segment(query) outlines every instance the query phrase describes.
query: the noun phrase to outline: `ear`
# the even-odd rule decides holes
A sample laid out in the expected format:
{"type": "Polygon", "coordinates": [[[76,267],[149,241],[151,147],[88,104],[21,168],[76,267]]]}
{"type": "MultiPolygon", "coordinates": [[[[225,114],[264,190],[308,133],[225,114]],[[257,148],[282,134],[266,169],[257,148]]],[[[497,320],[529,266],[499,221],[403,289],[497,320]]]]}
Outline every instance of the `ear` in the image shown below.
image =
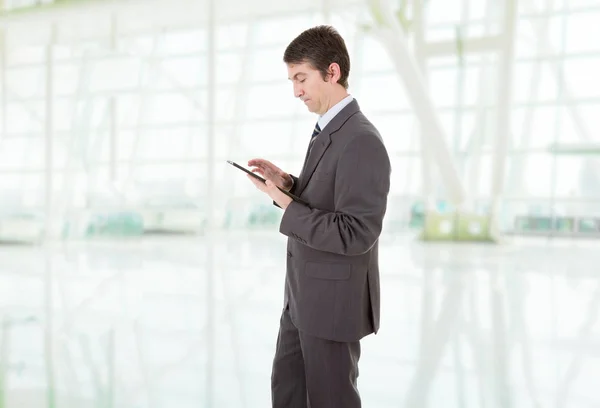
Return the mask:
{"type": "Polygon", "coordinates": [[[339,83],[338,82],[341,76],[341,70],[338,64],[336,63],[331,63],[328,68],[328,78],[329,82],[335,83],[339,83]]]}

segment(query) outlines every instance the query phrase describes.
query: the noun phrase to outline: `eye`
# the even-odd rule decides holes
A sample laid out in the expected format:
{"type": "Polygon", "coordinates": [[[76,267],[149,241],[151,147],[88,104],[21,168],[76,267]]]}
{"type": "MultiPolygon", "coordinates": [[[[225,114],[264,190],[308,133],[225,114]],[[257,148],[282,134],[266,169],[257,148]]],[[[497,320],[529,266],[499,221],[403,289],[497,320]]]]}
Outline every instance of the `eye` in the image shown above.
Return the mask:
{"type": "Polygon", "coordinates": [[[298,82],[303,83],[304,83],[306,79],[303,79],[298,82]]]}

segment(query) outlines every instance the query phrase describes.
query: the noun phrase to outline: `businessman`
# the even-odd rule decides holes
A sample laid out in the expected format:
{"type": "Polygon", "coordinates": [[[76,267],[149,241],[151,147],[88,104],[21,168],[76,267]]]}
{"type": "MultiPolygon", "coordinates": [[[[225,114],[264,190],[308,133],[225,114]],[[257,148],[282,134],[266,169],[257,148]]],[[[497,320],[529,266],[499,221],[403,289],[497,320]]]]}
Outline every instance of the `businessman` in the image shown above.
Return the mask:
{"type": "Polygon", "coordinates": [[[303,168],[296,178],[264,159],[249,160],[248,165],[267,180],[265,184],[249,176],[255,186],[271,197],[275,204],[284,210],[279,231],[288,237],[284,301],[272,370],[272,407],[277,408],[361,408],[361,401],[357,386],[360,339],[379,330],[380,292],[378,257],[378,241],[387,204],[391,171],[389,158],[379,133],[361,111],[357,102],[347,91],[350,62],[345,42],[335,29],[329,26],[319,26],[304,31],[288,45],[283,57],[295,94],[318,118],[315,129],[307,132],[307,150],[303,168]],[[278,186],[304,199],[309,205],[300,204],[281,192],[278,186]]]}

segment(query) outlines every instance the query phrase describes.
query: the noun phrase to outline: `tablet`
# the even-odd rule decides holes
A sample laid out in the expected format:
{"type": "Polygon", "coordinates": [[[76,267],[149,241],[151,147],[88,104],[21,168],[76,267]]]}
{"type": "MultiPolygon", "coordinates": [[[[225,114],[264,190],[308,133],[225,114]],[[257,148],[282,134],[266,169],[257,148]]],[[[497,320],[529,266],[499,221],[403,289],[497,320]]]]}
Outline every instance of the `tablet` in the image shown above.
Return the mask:
{"type": "Polygon", "coordinates": [[[227,162],[237,168],[247,173],[257,179],[265,183],[266,181],[264,178],[257,174],[243,167],[232,161],[230,161],[228,160],[227,162]]]}
{"type": "MultiPolygon", "coordinates": [[[[267,181],[264,178],[257,174],[232,161],[228,160],[227,159],[227,163],[247,173],[248,174],[264,183],[267,181]]],[[[302,199],[298,197],[279,187],[278,188],[279,190],[289,197],[296,201],[305,205],[308,205],[308,203],[302,199]]]]}

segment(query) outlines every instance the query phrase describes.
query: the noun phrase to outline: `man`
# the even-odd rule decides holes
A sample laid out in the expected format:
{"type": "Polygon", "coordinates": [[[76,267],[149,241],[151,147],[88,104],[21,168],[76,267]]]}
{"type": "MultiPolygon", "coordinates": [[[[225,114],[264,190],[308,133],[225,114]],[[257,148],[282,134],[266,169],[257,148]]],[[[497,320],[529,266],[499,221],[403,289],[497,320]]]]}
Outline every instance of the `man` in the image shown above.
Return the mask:
{"type": "Polygon", "coordinates": [[[269,195],[284,211],[279,231],[288,237],[284,303],[272,372],[272,402],[274,408],[356,408],[361,406],[357,385],[360,338],[378,331],[380,302],[378,259],[378,241],[387,204],[391,173],[389,158],[379,133],[361,112],[357,102],[347,93],[350,62],[344,39],[330,26],[318,26],[305,31],[290,43],[284,53],[289,78],[293,83],[294,95],[302,100],[311,112],[318,114],[319,118],[308,147],[303,169],[296,178],[264,159],[252,159],[247,164],[266,179],[266,184],[247,176],[259,189],[269,195]],[[302,197],[309,205],[294,201],[280,191],[277,186],[302,197]]]}

